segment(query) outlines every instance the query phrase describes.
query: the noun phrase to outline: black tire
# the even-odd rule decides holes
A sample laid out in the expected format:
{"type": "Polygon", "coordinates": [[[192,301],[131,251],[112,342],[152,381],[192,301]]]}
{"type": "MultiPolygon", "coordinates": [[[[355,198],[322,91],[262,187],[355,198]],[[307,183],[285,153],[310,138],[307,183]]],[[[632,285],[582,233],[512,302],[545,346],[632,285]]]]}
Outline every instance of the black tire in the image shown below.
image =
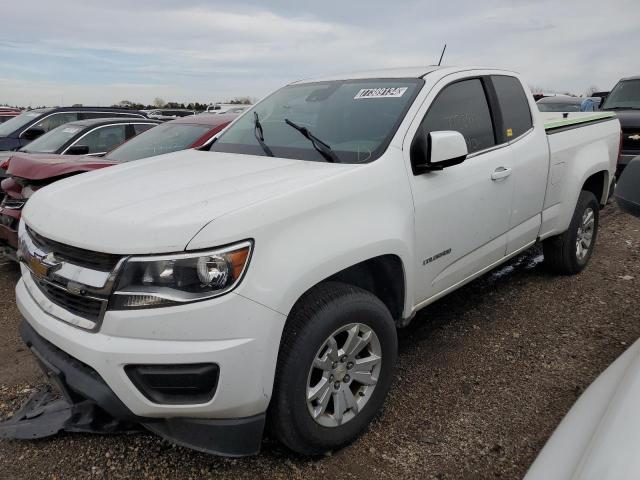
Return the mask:
{"type": "Polygon", "coordinates": [[[337,282],[326,282],[315,287],[302,297],[293,308],[284,330],[278,359],[274,389],[268,416],[271,433],[281,442],[293,451],[305,455],[319,455],[344,446],[350,443],[366,430],[369,423],[381,409],[393,379],[397,354],[397,334],[395,324],[389,310],[376,296],[362,289],[337,282]],[[354,322],[364,324],[376,334],[382,353],[382,360],[377,383],[369,398],[357,415],[342,425],[330,427],[322,426],[314,420],[307,406],[306,394],[310,368],[319,350],[330,336],[339,329],[354,322]]]}
{"type": "Polygon", "coordinates": [[[564,275],[572,275],[581,272],[587,265],[592,255],[596,242],[599,223],[599,216],[600,206],[594,194],[588,191],[582,191],[580,195],[568,230],[561,234],[547,239],[543,241],[544,262],[548,269],[554,273],[564,275]],[[583,258],[579,258],[577,251],[577,241],[579,229],[581,228],[583,216],[587,209],[591,209],[594,214],[594,223],[592,239],[586,254],[583,258]]]}

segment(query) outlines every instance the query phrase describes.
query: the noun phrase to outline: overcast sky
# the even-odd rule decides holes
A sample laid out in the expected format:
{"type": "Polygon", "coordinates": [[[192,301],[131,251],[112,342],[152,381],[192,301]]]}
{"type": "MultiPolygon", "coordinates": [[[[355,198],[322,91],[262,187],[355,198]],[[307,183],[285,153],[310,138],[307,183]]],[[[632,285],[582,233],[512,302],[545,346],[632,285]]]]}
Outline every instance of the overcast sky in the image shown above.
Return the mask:
{"type": "Polygon", "coordinates": [[[583,93],[591,84],[609,90],[620,77],[640,73],[638,0],[573,0],[557,1],[509,0],[369,1],[327,0],[316,2],[291,1],[137,0],[0,0],[0,103],[24,105],[111,104],[123,99],[149,103],[156,97],[177,101],[219,101],[242,95],[260,97],[286,83],[297,79],[361,69],[436,63],[444,43],[449,44],[443,64],[494,66],[522,72],[531,85],[583,93]]]}

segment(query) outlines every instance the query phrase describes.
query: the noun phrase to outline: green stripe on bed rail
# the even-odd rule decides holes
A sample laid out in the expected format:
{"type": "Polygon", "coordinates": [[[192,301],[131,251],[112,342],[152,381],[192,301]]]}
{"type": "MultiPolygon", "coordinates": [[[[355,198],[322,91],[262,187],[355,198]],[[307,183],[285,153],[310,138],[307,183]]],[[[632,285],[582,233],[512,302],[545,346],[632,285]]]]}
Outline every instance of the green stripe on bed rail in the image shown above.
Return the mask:
{"type": "Polygon", "coordinates": [[[587,116],[582,116],[578,118],[571,118],[563,119],[546,123],[544,125],[545,130],[547,130],[566,126],[578,124],[591,122],[604,119],[616,117],[613,112],[603,112],[587,116]]]}

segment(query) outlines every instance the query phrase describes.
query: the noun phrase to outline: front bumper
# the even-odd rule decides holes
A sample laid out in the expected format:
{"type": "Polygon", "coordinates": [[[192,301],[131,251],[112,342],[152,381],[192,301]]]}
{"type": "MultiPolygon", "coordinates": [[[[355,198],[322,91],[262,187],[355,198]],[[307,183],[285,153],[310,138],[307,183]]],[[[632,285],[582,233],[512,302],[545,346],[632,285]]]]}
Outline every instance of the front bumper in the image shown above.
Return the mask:
{"type": "Polygon", "coordinates": [[[272,390],[278,351],[285,316],[233,292],[211,300],[180,306],[154,309],[119,311],[107,311],[99,331],[95,333],[81,329],[63,321],[62,315],[65,311],[47,299],[35,285],[28,270],[22,266],[23,275],[16,288],[16,300],[20,312],[37,333],[64,352],[94,369],[125,405],[137,416],[157,418],[181,417],[204,418],[236,418],[257,415],[266,411],[272,390]],[[171,365],[213,363],[219,366],[219,376],[215,394],[211,400],[204,403],[184,405],[154,403],[135,386],[125,371],[127,365],[171,365]]]}
{"type": "Polygon", "coordinates": [[[135,415],[118,397],[95,370],[67,354],[43,338],[27,322],[23,322],[19,331],[24,341],[38,359],[46,375],[63,391],[65,398],[79,404],[88,400],[95,404],[114,418],[122,421],[140,423],[150,430],[175,443],[194,449],[210,453],[228,456],[241,456],[255,454],[259,452],[265,420],[265,413],[246,418],[211,420],[207,419],[173,418],[160,420],[156,418],[146,418],[135,415]]]}

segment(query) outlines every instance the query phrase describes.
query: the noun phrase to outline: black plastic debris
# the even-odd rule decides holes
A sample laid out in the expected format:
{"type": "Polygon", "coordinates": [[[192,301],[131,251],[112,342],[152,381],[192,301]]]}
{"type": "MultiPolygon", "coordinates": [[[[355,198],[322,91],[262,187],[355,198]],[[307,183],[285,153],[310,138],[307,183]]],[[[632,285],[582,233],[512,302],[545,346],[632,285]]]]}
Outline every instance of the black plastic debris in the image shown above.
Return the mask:
{"type": "Polygon", "coordinates": [[[120,422],[109,415],[92,402],[88,400],[74,403],[54,393],[49,386],[34,393],[20,409],[9,419],[0,423],[0,438],[25,440],[49,437],[62,431],[107,434],[130,431],[136,429],[133,425],[120,422]]]}

